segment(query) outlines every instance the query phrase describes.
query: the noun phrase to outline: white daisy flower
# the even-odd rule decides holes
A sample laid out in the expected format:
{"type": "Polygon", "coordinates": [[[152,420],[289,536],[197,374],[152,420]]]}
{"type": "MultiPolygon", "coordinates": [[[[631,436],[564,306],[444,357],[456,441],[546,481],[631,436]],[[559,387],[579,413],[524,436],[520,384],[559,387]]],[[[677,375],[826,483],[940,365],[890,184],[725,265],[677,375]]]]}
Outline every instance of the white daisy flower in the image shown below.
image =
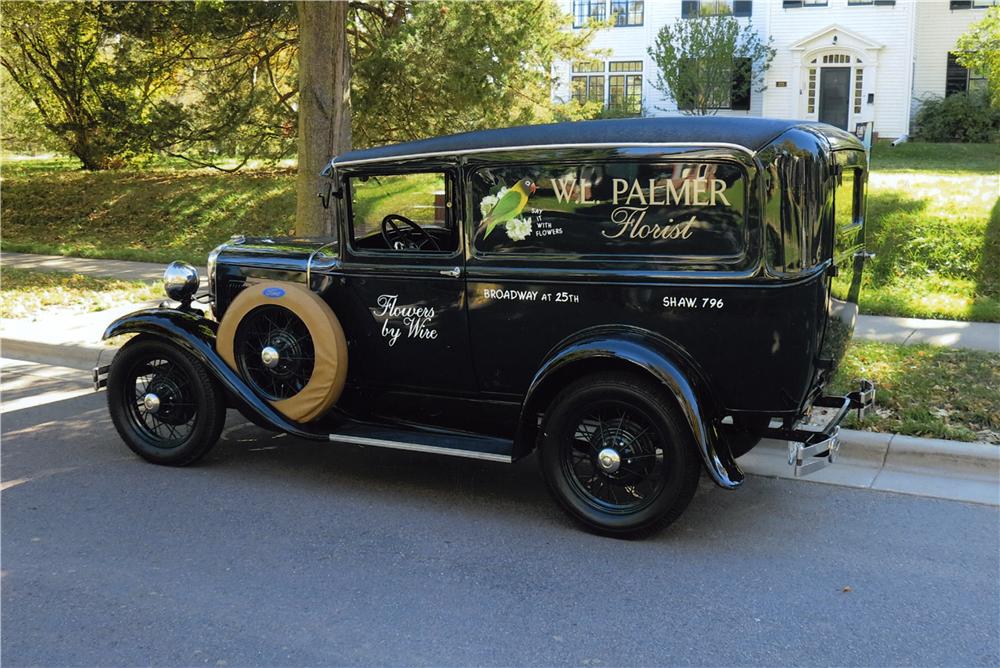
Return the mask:
{"type": "Polygon", "coordinates": [[[530,236],[532,229],[532,225],[530,220],[522,218],[517,218],[509,221],[505,224],[505,230],[509,238],[513,241],[521,241],[530,236]]]}
{"type": "Polygon", "coordinates": [[[497,202],[509,189],[503,186],[496,194],[484,196],[480,203],[481,216],[485,217],[490,212],[497,202]]]}

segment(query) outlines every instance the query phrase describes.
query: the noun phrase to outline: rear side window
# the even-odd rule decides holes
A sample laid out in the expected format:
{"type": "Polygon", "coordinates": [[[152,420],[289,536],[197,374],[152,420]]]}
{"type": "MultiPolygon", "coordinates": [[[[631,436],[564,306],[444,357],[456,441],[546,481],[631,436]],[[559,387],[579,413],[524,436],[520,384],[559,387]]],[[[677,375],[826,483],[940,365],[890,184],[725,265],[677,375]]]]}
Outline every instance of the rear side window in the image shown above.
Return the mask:
{"type": "Polygon", "coordinates": [[[474,242],[477,253],[588,255],[648,255],[716,258],[741,255],[745,245],[745,176],[738,164],[706,162],[642,162],[634,161],[584,165],[552,164],[515,164],[477,169],[472,178],[474,242]]]}
{"type": "Polygon", "coordinates": [[[834,202],[836,226],[840,229],[862,223],[864,194],[863,190],[864,182],[860,168],[845,167],[840,176],[839,183],[836,189],[834,202]]]}

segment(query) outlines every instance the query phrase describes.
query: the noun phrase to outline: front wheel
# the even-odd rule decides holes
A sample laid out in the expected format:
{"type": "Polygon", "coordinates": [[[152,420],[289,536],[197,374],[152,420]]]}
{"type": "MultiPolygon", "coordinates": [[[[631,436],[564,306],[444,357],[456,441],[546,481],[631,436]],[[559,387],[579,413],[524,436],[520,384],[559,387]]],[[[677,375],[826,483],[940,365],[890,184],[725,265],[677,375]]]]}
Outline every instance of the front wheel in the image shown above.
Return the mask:
{"type": "Polygon", "coordinates": [[[624,374],[602,374],[581,379],[560,392],[544,417],[540,459],[543,476],[556,499],[569,514],[591,530],[607,535],[635,537],[651,533],[673,522],[688,505],[696,490],[701,466],[690,434],[663,388],[643,378],[624,374]]]}
{"type": "Polygon", "coordinates": [[[139,337],[127,343],[114,358],[108,375],[107,396],[110,415],[118,433],[132,451],[148,461],[162,465],[182,466],[192,463],[204,455],[218,440],[225,422],[226,403],[223,391],[202,365],[184,351],[164,341],[139,337]]]}

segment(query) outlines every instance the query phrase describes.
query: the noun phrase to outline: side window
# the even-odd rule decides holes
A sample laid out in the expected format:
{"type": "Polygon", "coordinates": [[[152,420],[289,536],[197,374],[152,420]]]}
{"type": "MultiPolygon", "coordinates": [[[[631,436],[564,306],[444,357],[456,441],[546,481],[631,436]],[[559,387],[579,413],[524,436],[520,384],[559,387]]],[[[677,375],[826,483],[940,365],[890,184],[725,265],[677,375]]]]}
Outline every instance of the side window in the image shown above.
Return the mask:
{"type": "Polygon", "coordinates": [[[836,190],[834,203],[836,227],[840,229],[862,223],[862,218],[863,187],[864,183],[860,169],[845,167],[842,173],[836,190]]]}
{"type": "Polygon", "coordinates": [[[457,250],[459,237],[453,212],[450,180],[441,172],[357,175],[349,178],[351,242],[356,250],[398,252],[416,251],[429,252],[453,252],[457,250]]]}
{"type": "Polygon", "coordinates": [[[494,253],[580,255],[646,255],[718,258],[739,256],[745,248],[745,192],[743,169],[734,163],[696,162],[656,163],[635,161],[586,164],[520,164],[481,168],[471,178],[475,250],[482,254],[494,253]]]}

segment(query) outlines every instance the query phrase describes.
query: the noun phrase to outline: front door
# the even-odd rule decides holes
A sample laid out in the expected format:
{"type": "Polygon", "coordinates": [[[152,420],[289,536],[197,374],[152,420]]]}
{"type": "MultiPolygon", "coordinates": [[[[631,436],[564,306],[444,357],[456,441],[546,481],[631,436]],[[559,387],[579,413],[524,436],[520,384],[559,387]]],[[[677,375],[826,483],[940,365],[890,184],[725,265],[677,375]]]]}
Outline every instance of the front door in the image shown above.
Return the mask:
{"type": "Polygon", "coordinates": [[[470,361],[466,308],[464,269],[454,194],[454,173],[445,167],[414,172],[352,174],[348,177],[345,201],[347,250],[343,267],[344,295],[350,303],[350,315],[342,320],[350,347],[350,376],[369,388],[414,395],[426,392],[464,393],[475,387],[470,361]]]}
{"type": "Polygon", "coordinates": [[[818,120],[840,128],[846,130],[848,126],[850,82],[851,67],[825,67],[821,69],[818,120]]]}

